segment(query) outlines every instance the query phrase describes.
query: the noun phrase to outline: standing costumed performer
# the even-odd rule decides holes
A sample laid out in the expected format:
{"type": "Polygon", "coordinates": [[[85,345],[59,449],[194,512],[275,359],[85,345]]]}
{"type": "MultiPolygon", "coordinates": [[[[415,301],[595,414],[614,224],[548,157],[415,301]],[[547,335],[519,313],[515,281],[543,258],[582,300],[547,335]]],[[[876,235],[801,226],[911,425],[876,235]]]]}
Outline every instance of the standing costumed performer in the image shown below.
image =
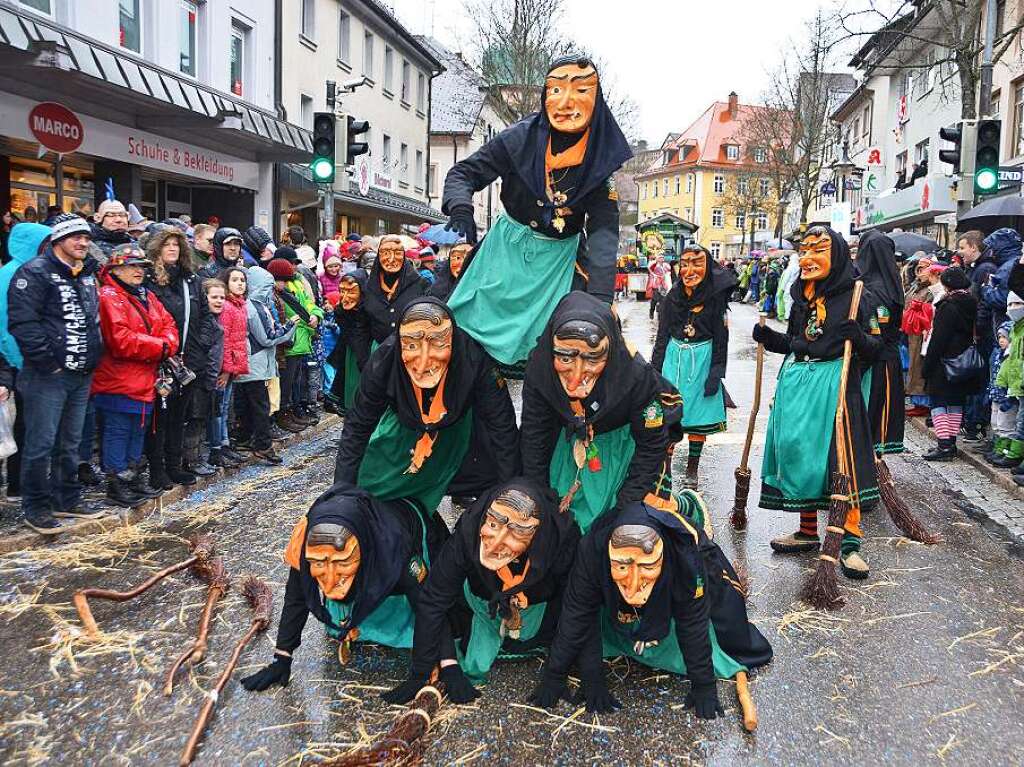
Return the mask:
{"type": "Polygon", "coordinates": [[[726,430],[726,420],[723,381],[728,355],[728,330],[725,319],[729,296],[738,283],[736,277],[713,260],[701,246],[693,245],[685,247],[680,257],[679,272],[680,278],[661,302],[658,330],[651,362],[678,390],[684,402],[682,430],[689,437],[689,451],[684,486],[696,489],[698,482],[698,466],[707,435],[726,430]]]}
{"type": "Polygon", "coordinates": [[[566,56],[556,59],[547,71],[540,110],[508,128],[449,171],[445,183],[442,210],[451,218],[447,227],[460,233],[471,246],[477,239],[472,196],[501,177],[501,201],[505,210],[483,240],[448,302],[461,326],[500,364],[511,367],[524,362],[560,298],[574,288],[593,294],[609,304],[613,299],[619,224],[617,195],[611,176],[633,153],[603,98],[598,72],[589,58],[566,56]]]}
{"type": "Polygon", "coordinates": [[[434,281],[427,294],[435,297],[447,302],[457,287],[461,278],[471,261],[475,251],[474,247],[465,242],[461,241],[452,246],[449,251],[448,258],[443,267],[436,272],[434,281]]]}
{"type": "Polygon", "coordinates": [[[791,290],[792,305],[786,334],[755,324],[752,337],[768,351],[786,355],[778,379],[765,439],[760,507],[800,513],[799,530],[771,541],[772,548],[779,553],[811,552],[819,549],[817,510],[830,508],[830,480],[836,469],[835,420],[845,341],[851,340],[853,351],[846,394],[843,428],[848,449],[854,455],[853,465],[847,468],[851,481],[850,509],[843,529],[840,565],[845,576],[860,579],[868,577],[868,564],[859,553],[863,536],[860,527],[860,508],[879,499],[870,422],[860,388],[861,370],[873,363],[881,344],[872,332],[875,316],[871,302],[862,299],[855,321],[848,319],[854,292],[854,271],[847,244],[841,235],[828,227],[811,227],[800,244],[801,275],[791,290]]]}
{"type": "Polygon", "coordinates": [[[326,361],[335,368],[335,376],[326,398],[343,414],[353,405],[359,384],[361,372],[369,358],[371,341],[369,317],[363,309],[363,303],[368,276],[364,269],[356,269],[341,276],[338,287],[340,298],[334,314],[340,333],[337,343],[326,361]]]}
{"type": "Polygon", "coordinates": [[[641,356],[629,351],[611,307],[590,294],[575,291],[561,299],[528,362],[523,392],[521,437],[524,475],[535,482],[550,485],[562,499],[562,507],[570,509],[584,533],[599,516],[615,506],[648,499],[652,504],[671,503],[670,452],[681,434],[678,429],[682,411],[679,393],[641,356]]]}
{"type": "Polygon", "coordinates": [[[857,262],[864,285],[876,307],[876,317],[879,328],[881,345],[875,362],[864,374],[864,389],[867,393],[868,410],[875,452],[881,454],[904,452],[905,399],[902,366],[899,348],[903,309],[905,296],[895,257],[895,244],[888,236],[875,230],[870,230],[860,237],[857,262]]]}

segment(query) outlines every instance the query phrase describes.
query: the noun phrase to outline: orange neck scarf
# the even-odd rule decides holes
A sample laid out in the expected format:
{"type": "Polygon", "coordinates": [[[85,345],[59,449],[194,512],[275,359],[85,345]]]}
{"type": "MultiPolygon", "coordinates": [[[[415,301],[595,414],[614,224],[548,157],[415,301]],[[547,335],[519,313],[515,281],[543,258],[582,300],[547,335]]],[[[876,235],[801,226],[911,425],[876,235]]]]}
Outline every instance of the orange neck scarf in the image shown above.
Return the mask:
{"type": "Polygon", "coordinates": [[[545,166],[546,174],[550,174],[552,170],[568,168],[580,165],[583,161],[586,152],[589,136],[589,127],[581,139],[563,152],[556,155],[552,153],[551,142],[549,137],[545,158],[545,166]]]}
{"type": "Polygon", "coordinates": [[[824,296],[815,297],[816,282],[806,282],[803,289],[804,295],[808,301],[810,307],[814,309],[818,326],[823,328],[826,318],[826,309],[824,296]]]}
{"type": "MultiPolygon", "coordinates": [[[[413,389],[422,421],[426,425],[438,423],[446,414],[443,396],[447,373],[446,369],[439,383],[427,414],[423,414],[423,390],[413,384],[413,389]]],[[[435,433],[424,432],[414,446],[411,462],[405,473],[410,474],[418,473],[426,459],[430,457],[437,434],[435,433]]]]}
{"type": "Polygon", "coordinates": [[[388,288],[385,282],[383,269],[382,268],[379,278],[380,286],[386,297],[389,302],[393,300],[400,283],[400,273],[396,275],[394,285],[390,288],[388,288]]]}
{"type": "MultiPolygon", "coordinates": [[[[514,576],[506,565],[495,572],[501,581],[502,585],[502,591],[507,591],[521,584],[524,580],[530,568],[530,562],[528,559],[521,574],[514,576]]],[[[512,598],[517,604],[520,609],[524,608],[528,606],[528,601],[526,595],[522,592],[520,592],[512,598]]]]}

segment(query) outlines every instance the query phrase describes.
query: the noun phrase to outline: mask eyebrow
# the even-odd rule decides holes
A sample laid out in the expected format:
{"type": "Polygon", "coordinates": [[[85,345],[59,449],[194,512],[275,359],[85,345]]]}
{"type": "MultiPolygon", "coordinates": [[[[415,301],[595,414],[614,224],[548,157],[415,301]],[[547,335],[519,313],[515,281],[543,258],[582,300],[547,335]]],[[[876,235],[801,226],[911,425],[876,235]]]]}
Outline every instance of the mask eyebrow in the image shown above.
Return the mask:
{"type": "Polygon", "coordinates": [[[615,564],[629,565],[634,563],[636,560],[630,557],[620,558],[612,557],[611,562],[615,564]]]}
{"type": "Polygon", "coordinates": [[[553,353],[558,356],[573,357],[581,356],[579,350],[569,348],[565,348],[553,347],[553,353]]]}
{"type": "Polygon", "coordinates": [[[592,79],[596,81],[597,75],[595,72],[590,72],[570,77],[570,81],[580,81],[585,80],[592,79]]]}
{"type": "Polygon", "coordinates": [[[404,339],[417,340],[421,340],[426,337],[426,333],[423,331],[408,331],[404,332],[400,331],[400,338],[404,339]]]}
{"type": "Polygon", "coordinates": [[[498,512],[488,509],[486,515],[494,521],[498,523],[503,525],[507,525],[509,521],[508,517],[503,515],[498,512]]]}

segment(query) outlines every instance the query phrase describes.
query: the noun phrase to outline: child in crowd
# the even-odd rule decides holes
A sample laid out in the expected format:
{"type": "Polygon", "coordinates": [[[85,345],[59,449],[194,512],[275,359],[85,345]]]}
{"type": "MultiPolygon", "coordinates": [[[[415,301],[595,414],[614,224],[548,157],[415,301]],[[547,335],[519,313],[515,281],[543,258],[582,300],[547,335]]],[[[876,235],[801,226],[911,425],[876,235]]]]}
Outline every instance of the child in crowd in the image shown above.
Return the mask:
{"type": "Polygon", "coordinates": [[[215,399],[219,400],[217,383],[221,373],[224,355],[224,334],[220,319],[226,300],[227,286],[219,279],[207,278],[200,287],[209,312],[203,312],[195,335],[196,339],[192,369],[196,376],[191,418],[187,426],[185,452],[188,471],[199,476],[211,476],[218,470],[205,461],[200,449],[203,435],[207,430],[215,399]]]}
{"type": "Polygon", "coordinates": [[[1019,405],[1008,404],[1024,396],[1024,298],[1012,291],[1008,294],[1007,305],[1008,322],[1000,326],[999,345],[1006,344],[1006,350],[995,379],[995,387],[1006,390],[1006,399],[998,415],[998,427],[995,398],[992,407],[992,418],[994,433],[1004,432],[1002,451],[994,448],[995,456],[989,462],[998,467],[1014,469],[1013,474],[1023,480],[1019,483],[1024,485],[1024,468],[1020,468],[1024,460],[1024,422],[1019,405]],[[1007,325],[1011,325],[1006,342],[1001,334],[1007,325]]]}
{"type": "Polygon", "coordinates": [[[245,462],[245,456],[230,447],[228,429],[234,378],[249,373],[248,348],[247,312],[246,306],[247,286],[246,269],[234,267],[223,271],[220,277],[227,286],[227,299],[224,303],[220,319],[224,334],[224,350],[222,368],[217,380],[218,402],[211,415],[208,437],[210,449],[209,464],[221,467],[235,467],[245,462]]]}

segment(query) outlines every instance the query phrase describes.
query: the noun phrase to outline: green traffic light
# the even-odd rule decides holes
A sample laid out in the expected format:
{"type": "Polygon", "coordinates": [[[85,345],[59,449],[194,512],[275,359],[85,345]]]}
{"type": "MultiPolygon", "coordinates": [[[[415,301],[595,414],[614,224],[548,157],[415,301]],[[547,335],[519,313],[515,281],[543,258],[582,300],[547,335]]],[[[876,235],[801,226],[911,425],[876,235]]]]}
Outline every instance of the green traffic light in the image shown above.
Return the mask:
{"type": "Polygon", "coordinates": [[[334,169],[333,164],[328,158],[319,158],[314,160],[311,166],[312,173],[315,179],[325,179],[330,178],[334,169]]]}
{"type": "Polygon", "coordinates": [[[976,172],[975,177],[976,188],[980,191],[990,191],[995,189],[998,184],[998,174],[993,169],[985,168],[976,172]]]}

